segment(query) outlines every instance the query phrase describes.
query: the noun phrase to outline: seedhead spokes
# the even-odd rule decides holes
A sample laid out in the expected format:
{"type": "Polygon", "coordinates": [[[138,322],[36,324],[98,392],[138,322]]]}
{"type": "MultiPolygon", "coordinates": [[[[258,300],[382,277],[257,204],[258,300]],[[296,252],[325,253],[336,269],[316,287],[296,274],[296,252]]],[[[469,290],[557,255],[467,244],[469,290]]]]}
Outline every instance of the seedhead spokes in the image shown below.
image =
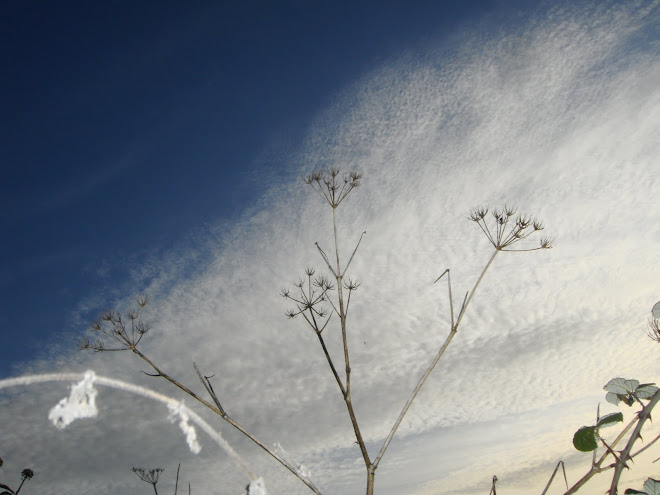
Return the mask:
{"type": "Polygon", "coordinates": [[[361,186],[361,180],[363,174],[353,171],[346,173],[342,175],[339,170],[332,167],[329,171],[315,171],[305,177],[304,182],[309,185],[320,194],[329,205],[335,210],[354,188],[361,186]]]}
{"type": "Polygon", "coordinates": [[[492,245],[499,251],[532,251],[542,249],[549,249],[553,247],[554,242],[552,238],[545,236],[541,237],[538,247],[518,249],[508,249],[514,244],[544,229],[543,223],[537,219],[520,214],[516,215],[517,210],[512,207],[505,205],[500,209],[496,209],[491,212],[493,223],[489,229],[487,218],[489,210],[482,207],[473,209],[468,218],[478,224],[492,245]]]}
{"type": "Polygon", "coordinates": [[[113,311],[106,311],[101,315],[100,320],[91,324],[90,329],[97,334],[102,334],[117,342],[121,346],[111,348],[107,347],[102,339],[98,337],[93,343],[89,339],[83,338],[78,344],[81,349],[90,349],[96,352],[109,351],[122,351],[135,349],[143,337],[150,329],[150,326],[141,321],[142,311],[144,307],[148,304],[148,297],[139,295],[136,301],[137,305],[137,309],[130,309],[126,316],[130,322],[128,325],[120,313],[113,311]]]}

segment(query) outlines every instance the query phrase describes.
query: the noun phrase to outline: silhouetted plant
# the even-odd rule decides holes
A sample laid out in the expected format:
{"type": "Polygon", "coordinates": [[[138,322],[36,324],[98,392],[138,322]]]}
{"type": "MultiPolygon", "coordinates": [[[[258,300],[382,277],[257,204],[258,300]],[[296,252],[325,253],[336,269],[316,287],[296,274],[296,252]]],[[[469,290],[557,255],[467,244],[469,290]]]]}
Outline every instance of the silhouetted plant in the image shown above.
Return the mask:
{"type": "MultiPolygon", "coordinates": [[[[136,468],[132,468],[134,473],[138,475],[141,480],[153,486],[155,494],[157,495],[158,493],[156,485],[157,485],[160,476],[164,469],[159,468],[148,470],[141,468],[136,468]]],[[[178,491],[178,485],[180,469],[181,465],[179,463],[177,470],[174,495],[177,495],[178,491]]],[[[191,495],[191,486],[192,485],[188,484],[188,494],[191,495]]]]}
{"type": "MultiPolygon", "coordinates": [[[[480,208],[472,211],[468,217],[478,225],[495,249],[470,291],[466,293],[456,317],[449,268],[445,269],[435,282],[447,275],[450,321],[449,334],[421,377],[386,437],[377,455],[372,460],[365,444],[352,402],[351,389],[351,372],[347,320],[351,297],[360,284],[346,275],[366,231],[362,233],[347,262],[342,266],[336,220],[337,210],[353,190],[361,186],[362,174],[353,171],[343,176],[336,168],[326,172],[313,172],[304,179],[305,183],[313,188],[331,208],[334,243],[334,255],[331,259],[317,242],[316,247],[330,275],[316,275],[316,269],[309,267],[305,270],[306,279],[300,279],[295,285],[297,290],[295,296],[287,289],[281,291],[281,296],[295,303],[295,307],[285,313],[290,319],[302,315],[306,322],[315,332],[344,401],[365,466],[367,477],[366,494],[373,495],[376,469],[414,399],[458,331],[461,322],[482,280],[498,253],[550,249],[554,243],[547,237],[542,237],[536,247],[511,247],[544,229],[542,222],[533,218],[516,214],[516,210],[508,206],[492,212],[493,223],[489,226],[487,219],[488,209],[480,208]],[[337,315],[343,343],[343,372],[341,377],[325,344],[323,334],[333,314],[337,315]]],[[[93,343],[86,339],[80,346],[97,352],[130,350],[145,361],[156,373],[150,376],[161,376],[216,413],[250,439],[289,470],[314,492],[320,494],[303,465],[268,447],[227,414],[211,384],[209,375],[204,377],[193,362],[200,381],[214,403],[209,402],[166,373],[139,350],[138,345],[149,328],[140,321],[142,310],[147,304],[146,296],[138,299],[138,309],[128,313],[129,326],[120,315],[111,311],[104,313],[100,322],[94,323],[90,329],[111,338],[119,346],[108,348],[100,338],[93,343]]],[[[256,484],[250,484],[258,494],[256,484]]]]}
{"type": "MultiPolygon", "coordinates": [[[[15,491],[7,485],[0,482],[0,489],[4,490],[0,494],[1,495],[18,495],[20,492],[25,482],[26,481],[33,478],[34,474],[33,469],[27,468],[22,470],[21,475],[21,481],[19,486],[15,491]]],[[[3,466],[4,462],[2,458],[0,458],[0,468],[3,466]]]]}
{"type": "Polygon", "coordinates": [[[147,470],[143,468],[139,468],[133,467],[132,469],[135,474],[143,481],[153,486],[154,491],[156,495],[158,494],[157,488],[157,484],[163,469],[158,468],[147,470]]]}

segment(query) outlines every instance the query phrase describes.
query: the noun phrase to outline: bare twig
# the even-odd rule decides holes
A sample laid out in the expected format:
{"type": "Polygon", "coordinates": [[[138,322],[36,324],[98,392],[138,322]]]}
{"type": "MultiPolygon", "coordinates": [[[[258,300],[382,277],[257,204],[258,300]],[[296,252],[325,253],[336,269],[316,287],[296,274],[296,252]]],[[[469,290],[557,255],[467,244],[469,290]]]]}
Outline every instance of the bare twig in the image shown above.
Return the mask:
{"type": "Polygon", "coordinates": [[[373,468],[374,472],[378,465],[412,403],[418,394],[420,390],[451,342],[456,334],[461,321],[466,310],[483,277],[493,261],[499,250],[495,250],[480,275],[472,289],[471,295],[463,307],[455,324],[452,322],[451,329],[449,334],[440,348],[436,355],[429,364],[426,370],[418,382],[391,429],[377,456],[374,461],[373,468]]]}

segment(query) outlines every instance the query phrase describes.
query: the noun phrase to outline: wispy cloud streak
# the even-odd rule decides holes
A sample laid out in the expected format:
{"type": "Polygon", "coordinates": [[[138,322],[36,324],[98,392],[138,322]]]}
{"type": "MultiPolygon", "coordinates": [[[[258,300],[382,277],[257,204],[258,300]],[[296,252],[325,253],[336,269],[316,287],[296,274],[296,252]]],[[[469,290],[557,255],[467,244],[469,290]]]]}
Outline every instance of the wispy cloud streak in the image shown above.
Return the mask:
{"type": "MultiPolygon", "coordinates": [[[[658,18],[657,1],[549,11],[492,35],[467,34],[448,56],[445,46],[395,59],[348,88],[311,128],[304,147],[290,159],[300,175],[327,165],[363,171],[365,186],[351,194],[339,212],[340,251],[350,253],[361,232],[367,231],[349,272],[363,283],[351,301],[349,325],[354,402],[370,451],[376,452],[422,371],[450,330],[447,297],[434,280],[448,267],[458,294],[470,288],[490,253],[489,242],[466,217],[472,207],[511,203],[543,220],[558,242],[551,252],[501,254],[485,279],[459,334],[409,412],[378,471],[377,488],[381,494],[474,493],[476,478],[483,478],[487,490],[493,473],[514,493],[540,492],[556,461],[571,453],[571,432],[590,419],[604,384],[615,375],[657,381],[657,350],[643,333],[649,310],[657,298],[659,224],[657,158],[660,154],[660,60],[652,34],[658,18]]],[[[298,279],[306,266],[324,267],[313,245],[332,246],[330,212],[304,184],[279,183],[236,225],[208,233],[205,257],[189,256],[193,274],[187,277],[179,255],[147,260],[130,285],[150,294],[152,332],[141,350],[186,384],[196,383],[192,360],[209,374],[216,373],[214,388],[228,411],[262,438],[281,443],[313,472],[323,493],[361,494],[364,475],[340,396],[312,333],[297,321],[287,321],[279,289],[298,279]]],[[[306,493],[290,476],[237,437],[234,447],[252,460],[273,493],[306,493]]],[[[236,493],[240,480],[231,481],[229,462],[210,473],[218,458],[203,451],[190,470],[201,490],[223,486],[219,493],[236,493]]],[[[76,365],[114,376],[120,368],[132,380],[147,380],[130,356],[78,357],[76,365]]],[[[31,417],[27,398],[15,397],[1,415],[31,417]]],[[[336,328],[327,328],[329,352],[341,355],[341,338],[336,328]]],[[[120,493],[119,483],[108,474],[98,493],[120,493]]],[[[115,451],[131,453],[120,436],[106,439],[115,451]]],[[[42,460],[46,477],[64,466],[51,459],[42,460]]],[[[71,432],[85,449],[94,450],[82,433],[71,432]]],[[[32,426],[24,421],[22,434],[36,442],[32,426]]],[[[99,421],[110,430],[120,419],[107,417],[99,421]]],[[[149,385],[166,392],[168,385],[152,381],[149,385]]],[[[139,415],[145,412],[135,403],[129,409],[139,415]]]]}

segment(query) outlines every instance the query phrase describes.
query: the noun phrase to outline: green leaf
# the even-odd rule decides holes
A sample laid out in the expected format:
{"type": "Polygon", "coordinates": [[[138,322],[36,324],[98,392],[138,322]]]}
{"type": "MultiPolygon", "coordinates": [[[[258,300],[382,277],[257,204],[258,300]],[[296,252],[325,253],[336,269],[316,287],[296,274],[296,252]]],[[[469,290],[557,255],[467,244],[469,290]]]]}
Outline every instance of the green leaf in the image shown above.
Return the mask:
{"type": "Polygon", "coordinates": [[[659,301],[653,306],[652,311],[653,318],[660,319],[660,301],[659,301]]]}
{"type": "Polygon", "coordinates": [[[612,392],[608,392],[606,395],[606,401],[611,403],[615,405],[618,405],[620,401],[620,400],[617,394],[612,392]]]}
{"type": "Polygon", "coordinates": [[[595,434],[596,426],[583,426],[574,434],[573,443],[576,449],[583,452],[589,452],[595,450],[598,446],[595,434]]]}
{"type": "Polygon", "coordinates": [[[597,424],[597,427],[604,427],[611,426],[616,423],[623,421],[623,415],[620,411],[616,413],[612,413],[604,416],[600,418],[597,424]]]}
{"type": "Polygon", "coordinates": [[[618,377],[611,380],[603,387],[607,392],[611,392],[620,395],[627,395],[635,391],[640,384],[639,381],[632,379],[630,380],[618,377]]]}
{"type": "Polygon", "coordinates": [[[660,481],[650,478],[648,478],[646,482],[644,484],[644,489],[647,495],[660,495],[660,481]]]}
{"type": "Polygon", "coordinates": [[[624,495],[648,495],[644,492],[643,492],[629,488],[624,492],[624,495]]]}
{"type": "Polygon", "coordinates": [[[636,389],[635,393],[639,399],[650,399],[660,389],[653,383],[646,384],[642,384],[636,389]]]}

